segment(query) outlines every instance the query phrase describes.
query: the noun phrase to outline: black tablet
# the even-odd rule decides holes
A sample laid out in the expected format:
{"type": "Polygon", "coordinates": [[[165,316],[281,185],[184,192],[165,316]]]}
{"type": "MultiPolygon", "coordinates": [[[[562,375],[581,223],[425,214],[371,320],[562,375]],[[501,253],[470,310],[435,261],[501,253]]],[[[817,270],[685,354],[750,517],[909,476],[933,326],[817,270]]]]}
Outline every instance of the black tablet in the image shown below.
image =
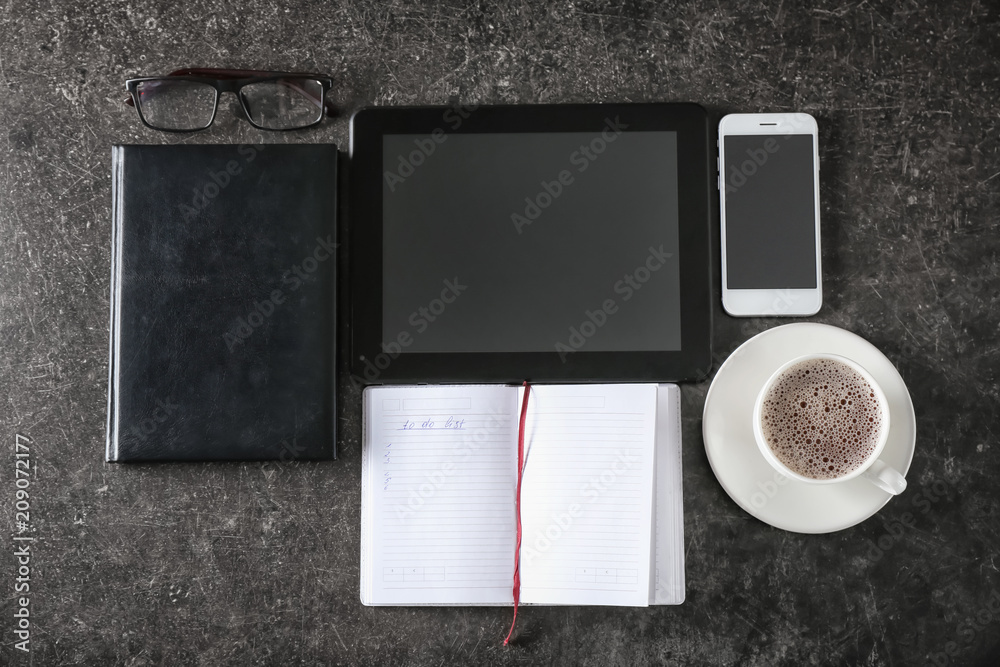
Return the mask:
{"type": "Polygon", "coordinates": [[[352,373],[367,382],[676,381],[704,378],[711,367],[710,202],[716,191],[706,110],[695,104],[588,104],[524,106],[459,106],[435,108],[366,108],[351,119],[351,180],[348,229],[350,248],[352,373]]]}

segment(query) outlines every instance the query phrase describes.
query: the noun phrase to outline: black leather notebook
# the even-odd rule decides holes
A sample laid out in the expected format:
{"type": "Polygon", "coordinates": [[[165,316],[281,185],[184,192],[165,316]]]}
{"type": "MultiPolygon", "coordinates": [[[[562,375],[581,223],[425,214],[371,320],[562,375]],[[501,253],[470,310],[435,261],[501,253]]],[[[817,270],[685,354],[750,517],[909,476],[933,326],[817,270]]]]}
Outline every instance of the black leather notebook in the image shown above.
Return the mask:
{"type": "Polygon", "coordinates": [[[107,461],[246,460],[335,459],[335,405],[336,145],[180,145],[113,147],[113,228],[107,461]]]}

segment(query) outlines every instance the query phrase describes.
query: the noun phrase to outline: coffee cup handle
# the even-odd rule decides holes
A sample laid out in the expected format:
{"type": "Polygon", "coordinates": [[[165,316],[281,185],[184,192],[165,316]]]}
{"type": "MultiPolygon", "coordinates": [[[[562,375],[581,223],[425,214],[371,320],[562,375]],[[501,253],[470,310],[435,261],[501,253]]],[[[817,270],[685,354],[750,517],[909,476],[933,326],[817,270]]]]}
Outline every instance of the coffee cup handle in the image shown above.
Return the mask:
{"type": "Polygon", "coordinates": [[[897,471],[893,468],[880,460],[876,460],[863,474],[862,476],[883,490],[893,495],[898,495],[904,491],[907,485],[905,478],[897,471]]]}

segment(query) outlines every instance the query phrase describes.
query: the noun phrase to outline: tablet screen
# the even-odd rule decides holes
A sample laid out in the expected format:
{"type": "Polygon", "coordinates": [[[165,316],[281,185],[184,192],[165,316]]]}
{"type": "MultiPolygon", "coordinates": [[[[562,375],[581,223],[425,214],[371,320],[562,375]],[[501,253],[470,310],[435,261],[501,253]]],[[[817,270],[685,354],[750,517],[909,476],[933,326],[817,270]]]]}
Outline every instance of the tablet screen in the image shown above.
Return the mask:
{"type": "Polygon", "coordinates": [[[677,135],[669,131],[619,131],[611,124],[601,132],[530,133],[390,134],[383,135],[383,279],[382,340],[410,339],[407,353],[502,352],[559,352],[561,357],[572,351],[664,351],[681,349],[681,305],[678,230],[677,135]]]}

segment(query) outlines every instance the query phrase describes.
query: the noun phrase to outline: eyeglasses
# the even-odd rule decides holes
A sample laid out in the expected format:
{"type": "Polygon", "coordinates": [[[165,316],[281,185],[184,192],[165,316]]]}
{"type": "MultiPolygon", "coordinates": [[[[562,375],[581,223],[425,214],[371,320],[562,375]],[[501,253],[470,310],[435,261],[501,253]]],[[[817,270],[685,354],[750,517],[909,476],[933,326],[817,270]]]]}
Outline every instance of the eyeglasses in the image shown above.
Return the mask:
{"type": "Polygon", "coordinates": [[[335,116],[337,108],[325,97],[332,84],[332,79],[319,74],[203,68],[189,68],[174,71],[165,76],[136,78],[125,81],[130,96],[123,101],[137,109],[142,123],[153,129],[171,132],[192,132],[208,128],[215,119],[220,93],[229,92],[236,94],[250,124],[260,129],[281,131],[307,128],[320,123],[325,115],[335,116]]]}

